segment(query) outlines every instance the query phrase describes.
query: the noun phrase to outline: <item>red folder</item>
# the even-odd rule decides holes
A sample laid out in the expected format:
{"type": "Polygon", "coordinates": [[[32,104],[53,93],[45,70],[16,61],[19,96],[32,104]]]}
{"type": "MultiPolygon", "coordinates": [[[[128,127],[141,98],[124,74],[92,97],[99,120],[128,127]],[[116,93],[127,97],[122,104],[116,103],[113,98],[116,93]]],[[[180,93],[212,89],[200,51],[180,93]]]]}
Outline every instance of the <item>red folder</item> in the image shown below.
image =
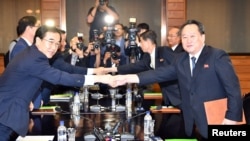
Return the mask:
{"type": "MultiPolygon", "coordinates": [[[[208,125],[218,125],[222,124],[223,121],[225,117],[225,115],[227,108],[227,98],[223,98],[221,99],[215,100],[204,102],[205,109],[208,123],[208,125]]],[[[244,111],[242,117],[243,117],[242,122],[238,122],[238,124],[244,124],[246,123],[244,113],[244,111]]],[[[242,110],[243,112],[243,109],[242,110]]]]}

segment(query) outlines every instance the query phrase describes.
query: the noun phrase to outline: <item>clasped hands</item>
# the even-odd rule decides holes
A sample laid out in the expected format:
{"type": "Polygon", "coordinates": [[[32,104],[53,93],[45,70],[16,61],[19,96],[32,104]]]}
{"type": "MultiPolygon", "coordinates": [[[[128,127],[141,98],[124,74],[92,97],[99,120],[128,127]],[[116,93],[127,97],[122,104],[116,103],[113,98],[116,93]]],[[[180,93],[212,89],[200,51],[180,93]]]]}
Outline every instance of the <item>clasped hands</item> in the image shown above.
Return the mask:
{"type": "Polygon", "coordinates": [[[133,83],[136,82],[134,83],[138,82],[134,80],[138,80],[133,77],[137,75],[113,75],[107,74],[111,72],[115,72],[118,70],[115,68],[108,68],[100,67],[95,69],[95,74],[100,76],[101,77],[99,81],[102,83],[110,85],[111,87],[115,87],[119,86],[124,85],[127,83],[133,83]]]}
{"type": "Polygon", "coordinates": [[[109,74],[105,75],[99,75],[101,76],[100,80],[101,78],[100,82],[106,84],[107,84],[112,87],[116,87],[119,86],[124,85],[126,84],[128,80],[127,81],[126,75],[117,75],[113,76],[109,74]]]}

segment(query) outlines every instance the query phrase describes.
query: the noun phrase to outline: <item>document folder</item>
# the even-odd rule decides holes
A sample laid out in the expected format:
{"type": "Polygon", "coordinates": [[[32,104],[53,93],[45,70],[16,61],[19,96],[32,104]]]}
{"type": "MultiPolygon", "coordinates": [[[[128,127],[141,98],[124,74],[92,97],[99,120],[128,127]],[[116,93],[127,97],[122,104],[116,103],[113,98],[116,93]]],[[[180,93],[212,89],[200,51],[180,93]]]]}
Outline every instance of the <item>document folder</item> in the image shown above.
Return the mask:
{"type": "MultiPolygon", "coordinates": [[[[227,110],[227,98],[223,98],[221,99],[215,100],[204,102],[205,109],[206,113],[207,121],[208,121],[208,125],[221,125],[223,121],[224,117],[225,119],[225,114],[227,110]]],[[[242,117],[242,122],[238,122],[238,124],[244,124],[246,123],[244,113],[244,111],[242,117]]],[[[242,110],[243,112],[243,109],[242,110]]]]}

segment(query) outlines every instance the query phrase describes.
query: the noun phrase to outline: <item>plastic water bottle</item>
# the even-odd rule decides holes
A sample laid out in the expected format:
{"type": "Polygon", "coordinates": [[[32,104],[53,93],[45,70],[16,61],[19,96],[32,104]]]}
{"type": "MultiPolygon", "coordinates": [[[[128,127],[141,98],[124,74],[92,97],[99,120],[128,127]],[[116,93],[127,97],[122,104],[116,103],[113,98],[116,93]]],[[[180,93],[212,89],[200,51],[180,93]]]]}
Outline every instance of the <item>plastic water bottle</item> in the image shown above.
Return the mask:
{"type": "Polygon", "coordinates": [[[144,117],[144,141],[149,141],[150,140],[151,130],[152,130],[150,126],[151,126],[152,116],[150,115],[150,111],[147,111],[145,116],[144,117]]]}
{"type": "Polygon", "coordinates": [[[60,124],[58,127],[57,132],[57,136],[58,140],[56,141],[67,141],[67,130],[65,126],[64,125],[64,120],[63,122],[61,119],[60,124]]]}
{"type": "Polygon", "coordinates": [[[126,97],[126,110],[127,114],[126,114],[128,119],[132,117],[132,94],[131,89],[128,88],[127,90],[126,97]]]}
{"type": "Polygon", "coordinates": [[[84,98],[83,102],[84,104],[83,106],[84,112],[88,112],[89,106],[89,94],[87,86],[86,88],[85,86],[83,92],[84,98]]]}
{"type": "Polygon", "coordinates": [[[73,106],[73,114],[75,115],[79,115],[80,113],[80,109],[81,105],[79,93],[77,92],[76,92],[74,97],[73,106]]]}

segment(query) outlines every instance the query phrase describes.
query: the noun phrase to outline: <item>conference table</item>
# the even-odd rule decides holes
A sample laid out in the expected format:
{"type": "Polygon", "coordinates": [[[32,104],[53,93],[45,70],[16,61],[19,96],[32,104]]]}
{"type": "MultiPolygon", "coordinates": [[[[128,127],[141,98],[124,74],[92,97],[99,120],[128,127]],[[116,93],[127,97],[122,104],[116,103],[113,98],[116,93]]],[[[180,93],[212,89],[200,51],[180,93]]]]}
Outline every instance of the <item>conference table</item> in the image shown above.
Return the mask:
{"type": "MultiPolygon", "coordinates": [[[[127,111],[115,112],[110,111],[94,112],[86,112],[82,111],[77,115],[70,114],[72,113],[68,111],[69,109],[59,111],[51,112],[40,112],[36,111],[32,113],[31,117],[33,125],[30,125],[30,129],[28,135],[54,135],[54,141],[57,141],[57,128],[59,125],[60,120],[63,120],[67,128],[76,128],[76,141],[80,141],[89,140],[89,141],[94,140],[99,137],[104,138],[108,137],[118,138],[122,140],[143,140],[143,118],[145,114],[145,111],[141,112],[133,112],[132,114],[128,114],[127,111]]],[[[67,103],[61,102],[60,105],[67,105],[67,103]]]]}
{"type": "MultiPolygon", "coordinates": [[[[130,114],[127,110],[118,112],[109,110],[104,110],[100,112],[84,111],[82,109],[78,115],[74,115],[70,112],[69,99],[58,99],[52,98],[51,103],[52,106],[46,106],[49,107],[53,107],[52,110],[33,111],[31,114],[31,123],[28,135],[54,135],[54,141],[58,140],[57,139],[57,127],[59,126],[60,120],[64,121],[67,128],[76,128],[76,141],[93,140],[99,137],[103,137],[112,136],[121,140],[143,140],[143,129],[143,119],[146,111],[139,111],[133,110],[130,114]]],[[[158,108],[156,104],[150,108],[152,115],[156,120],[155,133],[161,122],[159,115],[167,113],[180,113],[180,110],[176,108],[170,108],[164,107],[158,108]]],[[[148,94],[144,95],[144,100],[161,100],[161,94],[158,93],[154,94],[148,94]]]]}

